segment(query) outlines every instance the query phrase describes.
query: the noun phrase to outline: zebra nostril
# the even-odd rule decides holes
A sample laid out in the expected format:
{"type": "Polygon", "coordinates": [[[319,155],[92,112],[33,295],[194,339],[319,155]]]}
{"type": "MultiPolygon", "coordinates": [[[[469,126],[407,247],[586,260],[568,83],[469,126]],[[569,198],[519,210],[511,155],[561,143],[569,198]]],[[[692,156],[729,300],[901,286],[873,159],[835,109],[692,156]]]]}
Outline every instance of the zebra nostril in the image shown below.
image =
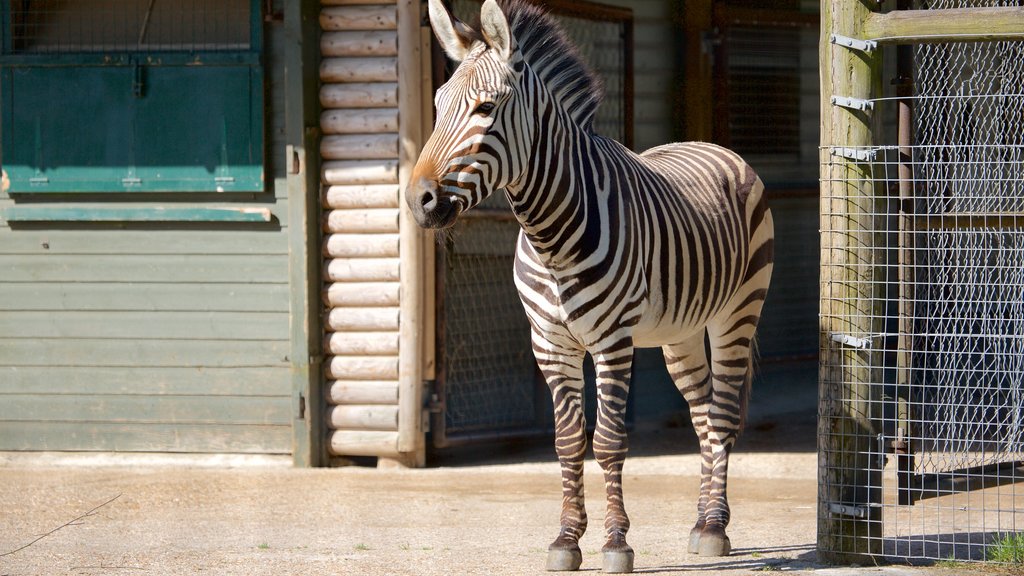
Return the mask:
{"type": "Polygon", "coordinates": [[[436,207],[437,203],[437,197],[436,193],[432,190],[428,190],[423,192],[420,198],[420,202],[422,207],[425,211],[431,211],[436,207]]]}

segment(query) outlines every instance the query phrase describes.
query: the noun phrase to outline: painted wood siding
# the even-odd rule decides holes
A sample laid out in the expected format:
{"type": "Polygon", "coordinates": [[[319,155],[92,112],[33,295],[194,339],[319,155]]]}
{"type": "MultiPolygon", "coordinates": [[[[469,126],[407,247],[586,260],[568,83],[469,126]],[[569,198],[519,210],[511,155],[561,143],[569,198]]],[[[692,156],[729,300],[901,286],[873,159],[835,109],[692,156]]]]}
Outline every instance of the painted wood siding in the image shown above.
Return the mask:
{"type": "MultiPolygon", "coordinates": [[[[291,453],[292,397],[289,356],[288,216],[284,167],[277,160],[284,158],[283,65],[278,45],[283,29],[276,21],[266,25],[266,100],[268,185],[266,193],[148,197],[111,195],[78,195],[60,198],[81,207],[135,208],[159,205],[192,207],[233,206],[268,208],[273,218],[267,224],[165,223],[11,223],[0,218],[0,450],[74,450],[263,453],[291,453]]],[[[0,195],[0,207],[40,205],[37,197],[0,195]]]]}
{"type": "Polygon", "coordinates": [[[326,376],[328,409],[328,450],[331,455],[397,456],[399,421],[400,260],[399,247],[399,142],[398,11],[395,2],[380,1],[326,0],[321,9],[321,127],[324,278],[326,376]]]}

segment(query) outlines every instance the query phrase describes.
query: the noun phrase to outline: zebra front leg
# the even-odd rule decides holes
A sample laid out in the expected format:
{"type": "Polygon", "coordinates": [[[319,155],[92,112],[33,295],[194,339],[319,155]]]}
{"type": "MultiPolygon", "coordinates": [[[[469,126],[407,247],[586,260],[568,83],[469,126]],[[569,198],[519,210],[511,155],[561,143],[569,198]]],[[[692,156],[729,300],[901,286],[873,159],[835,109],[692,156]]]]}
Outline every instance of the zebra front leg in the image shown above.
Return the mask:
{"type": "Polygon", "coordinates": [[[625,420],[632,366],[633,349],[627,338],[620,340],[611,350],[594,355],[596,373],[597,395],[597,418],[593,441],[595,458],[604,472],[607,503],[605,526],[607,540],[603,548],[603,572],[608,573],[628,573],[633,571],[634,552],[626,542],[626,536],[630,523],[624,507],[622,484],[622,471],[628,448],[627,435],[625,420]]]}
{"type": "Polygon", "coordinates": [[[583,395],[583,377],[582,366],[585,355],[582,351],[554,351],[544,349],[552,344],[540,341],[535,333],[534,344],[535,356],[551,391],[554,409],[555,435],[555,446],[561,469],[563,494],[559,535],[549,547],[546,569],[550,571],[571,571],[579,569],[582,562],[582,554],[578,544],[587,527],[588,522],[584,502],[583,468],[587,442],[583,395]]]}

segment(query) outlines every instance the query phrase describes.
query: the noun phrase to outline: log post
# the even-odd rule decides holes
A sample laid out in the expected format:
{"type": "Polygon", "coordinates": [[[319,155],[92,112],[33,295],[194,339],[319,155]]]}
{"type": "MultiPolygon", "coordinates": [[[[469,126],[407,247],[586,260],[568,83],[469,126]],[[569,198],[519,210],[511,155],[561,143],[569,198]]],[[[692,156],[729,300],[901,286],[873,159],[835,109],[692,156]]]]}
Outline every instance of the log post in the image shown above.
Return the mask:
{"type": "Polygon", "coordinates": [[[819,557],[825,562],[837,564],[863,563],[882,553],[881,464],[877,424],[881,409],[880,395],[882,342],[871,336],[881,332],[882,301],[884,245],[880,236],[880,194],[873,179],[871,158],[862,154],[874,143],[874,110],[834,105],[831,96],[867,100],[880,94],[881,54],[876,50],[852,48],[833,41],[832,34],[863,40],[863,24],[870,15],[867,3],[856,0],[823,0],[820,54],[822,163],[821,168],[821,294],[819,456],[819,557]]]}
{"type": "MultiPolygon", "coordinates": [[[[399,230],[401,255],[400,262],[401,293],[400,312],[399,395],[398,448],[401,464],[409,466],[424,466],[425,460],[423,377],[424,274],[423,263],[425,234],[412,217],[404,201],[400,201],[399,230]]],[[[398,0],[398,63],[400,83],[398,97],[399,123],[399,150],[398,173],[401,196],[411,177],[411,173],[423,144],[421,117],[421,68],[423,61],[421,50],[421,36],[422,8],[420,0],[398,0]]]]}

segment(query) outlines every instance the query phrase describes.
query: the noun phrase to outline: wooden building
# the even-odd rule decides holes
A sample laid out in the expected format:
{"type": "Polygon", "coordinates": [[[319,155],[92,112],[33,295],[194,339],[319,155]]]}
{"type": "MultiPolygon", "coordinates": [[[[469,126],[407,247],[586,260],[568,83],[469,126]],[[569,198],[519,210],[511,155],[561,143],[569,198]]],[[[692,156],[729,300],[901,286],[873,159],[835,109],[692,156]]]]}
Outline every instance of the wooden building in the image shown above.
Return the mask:
{"type": "MultiPolygon", "coordinates": [[[[92,451],[291,454],[297,466],[327,465],[362,455],[422,466],[429,438],[437,445],[544,428],[545,398],[522,351],[521,326],[512,321],[497,354],[510,362],[465,355],[471,365],[516,367],[486,373],[488,389],[455,373],[456,358],[481,340],[453,320],[454,301],[485,302],[483,315],[502,306],[519,314],[509,278],[487,278],[490,286],[459,284],[457,273],[484,261],[502,271],[513,246],[484,247],[483,238],[507,238],[511,224],[493,212],[467,224],[456,247],[440,245],[406,218],[400,192],[431,125],[433,88],[443,79],[445,62],[433,44],[421,0],[219,0],[166,10],[163,0],[97,1],[70,4],[0,0],[0,156],[5,178],[0,197],[0,451],[92,451]],[[493,415],[477,418],[479,396],[493,415]]],[[[736,0],[615,0],[599,4],[547,1],[609,72],[606,130],[640,149],[678,139],[716,140],[748,152],[772,190],[776,219],[794,223],[780,230],[775,319],[767,315],[761,351],[771,358],[814,354],[816,339],[816,14],[796,1],[763,4],[736,0]]],[[[475,0],[455,0],[455,9],[472,12],[475,0]]]]}

